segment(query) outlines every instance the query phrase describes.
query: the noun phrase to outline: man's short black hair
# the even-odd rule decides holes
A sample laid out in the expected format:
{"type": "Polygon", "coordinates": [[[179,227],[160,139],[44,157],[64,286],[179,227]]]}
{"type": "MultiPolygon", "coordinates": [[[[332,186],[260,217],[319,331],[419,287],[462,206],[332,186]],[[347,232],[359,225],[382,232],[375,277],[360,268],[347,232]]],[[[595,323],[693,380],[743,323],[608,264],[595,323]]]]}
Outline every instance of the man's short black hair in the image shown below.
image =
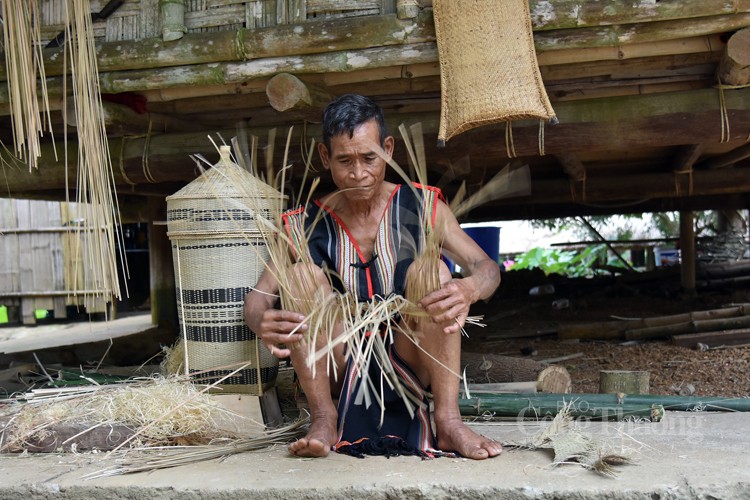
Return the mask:
{"type": "Polygon", "coordinates": [[[344,133],[348,133],[349,137],[353,137],[354,129],[366,122],[374,119],[378,123],[380,134],[380,145],[383,146],[387,133],[383,110],[373,101],[369,98],[358,94],[346,94],[339,97],[328,104],[323,114],[323,142],[330,153],[331,145],[331,138],[344,133]]]}

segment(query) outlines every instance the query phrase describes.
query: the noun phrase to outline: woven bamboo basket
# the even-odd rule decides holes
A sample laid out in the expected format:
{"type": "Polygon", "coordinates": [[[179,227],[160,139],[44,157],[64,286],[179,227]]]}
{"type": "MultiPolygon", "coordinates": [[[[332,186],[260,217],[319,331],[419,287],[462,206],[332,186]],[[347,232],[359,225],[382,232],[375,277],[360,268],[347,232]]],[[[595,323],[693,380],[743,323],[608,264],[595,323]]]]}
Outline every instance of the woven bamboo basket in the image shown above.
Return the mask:
{"type": "Polygon", "coordinates": [[[475,127],[506,121],[535,118],[552,121],[554,114],[543,84],[536,57],[528,0],[505,0],[501,2],[434,0],[433,6],[441,76],[441,115],[438,140],[443,143],[454,136],[475,127]]]}
{"type": "Polygon", "coordinates": [[[237,363],[249,363],[247,367],[221,382],[219,388],[225,392],[259,395],[274,385],[278,369],[278,361],[249,329],[243,319],[243,298],[257,282],[268,258],[268,249],[257,224],[256,214],[274,222],[273,213],[279,211],[283,196],[231,161],[228,146],[221,146],[221,160],[197,179],[167,198],[168,235],[172,246],[176,280],[178,311],[185,348],[185,368],[188,373],[205,372],[200,375],[201,383],[214,383],[235,371],[237,363]]]}

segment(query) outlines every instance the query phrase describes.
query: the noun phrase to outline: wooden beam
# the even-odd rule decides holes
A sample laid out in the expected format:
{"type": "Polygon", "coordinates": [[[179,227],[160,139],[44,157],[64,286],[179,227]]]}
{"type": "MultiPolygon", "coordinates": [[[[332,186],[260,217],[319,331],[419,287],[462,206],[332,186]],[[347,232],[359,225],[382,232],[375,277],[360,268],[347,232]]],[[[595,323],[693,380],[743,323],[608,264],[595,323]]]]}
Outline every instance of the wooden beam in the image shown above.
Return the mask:
{"type": "Polygon", "coordinates": [[[555,156],[561,165],[564,172],[574,181],[582,181],[586,176],[585,167],[576,154],[572,153],[563,153],[555,155],[555,156]]]}
{"type": "Polygon", "coordinates": [[[397,0],[397,14],[399,19],[408,19],[415,18],[419,13],[421,8],[417,0],[397,0]]]}
{"type": "Polygon", "coordinates": [[[696,162],[700,157],[704,149],[704,144],[694,144],[681,147],[675,157],[673,164],[673,171],[677,173],[683,173],[690,172],[696,162]]]}
{"type": "MultiPolygon", "coordinates": [[[[135,40],[122,40],[97,44],[98,69],[100,73],[116,71],[167,67],[236,61],[258,60],[268,58],[362,49],[374,47],[417,43],[435,40],[434,24],[430,10],[413,20],[401,21],[394,15],[357,17],[338,19],[324,19],[292,24],[283,24],[264,28],[188,33],[180,41],[166,42],[157,37],[135,40]]],[[[61,49],[48,49],[43,52],[46,76],[60,76],[63,72],[64,57],[61,49]]],[[[0,80],[6,80],[5,67],[0,67],[0,80]]]]}
{"type": "MultiPolygon", "coordinates": [[[[578,0],[529,0],[532,24],[535,31],[568,28],[576,28],[617,24],[640,23],[721,15],[748,11],[750,4],[747,0],[739,0],[739,2],[728,2],[724,0],[690,0],[678,2],[638,2],[619,0],[605,2],[582,2],[578,0]]],[[[433,0],[417,0],[422,8],[432,7],[433,0]]]]}
{"type": "Polygon", "coordinates": [[[682,286],[686,293],[691,294],[695,292],[696,284],[696,252],[694,222],[694,215],[692,211],[680,211],[679,216],[680,229],[681,279],[682,286]]]}
{"type": "MultiPolygon", "coordinates": [[[[372,16],[338,19],[325,19],[249,30],[189,33],[175,43],[156,38],[99,43],[97,47],[99,72],[189,65],[350,50],[387,45],[418,43],[435,39],[432,11],[428,9],[421,12],[414,20],[400,21],[396,15],[372,16]]],[[[744,0],[730,3],[724,0],[694,0],[653,4],[649,2],[608,2],[606,8],[594,2],[532,0],[531,8],[537,51],[587,46],[613,46],[726,32],[750,25],[744,14],[750,12],[750,1],[744,0]]],[[[64,68],[61,49],[46,49],[44,53],[45,71],[48,76],[61,75],[64,68]]],[[[0,80],[6,80],[5,69],[0,67],[0,80]]]]}
{"type": "MultiPolygon", "coordinates": [[[[750,169],[740,169],[736,168],[721,171],[713,170],[705,170],[695,171],[693,175],[694,188],[691,196],[687,187],[688,180],[676,178],[672,173],[658,172],[635,175],[591,176],[587,177],[585,197],[587,202],[622,202],[650,198],[676,198],[692,196],[704,196],[750,192],[750,169]]],[[[570,192],[568,180],[540,179],[532,182],[532,195],[522,200],[526,203],[536,203],[543,204],[576,202],[570,192]]],[[[521,200],[499,200],[495,205],[514,204],[521,200]]]]}
{"type": "MultiPolygon", "coordinates": [[[[236,83],[281,72],[300,73],[327,72],[325,63],[333,64],[333,71],[347,71],[391,65],[433,62],[437,61],[432,14],[426,11],[414,21],[400,21],[394,16],[372,16],[349,21],[318,21],[253,30],[197,34],[174,43],[151,39],[101,44],[98,52],[100,79],[103,90],[111,92],[136,91],[174,86],[236,83]],[[406,63],[392,62],[388,65],[377,52],[393,45],[401,47],[384,58],[411,60],[406,63]],[[167,67],[180,68],[165,72],[163,80],[159,78],[160,71],[143,73],[144,70],[167,67]],[[248,62],[225,66],[231,61],[244,61],[251,58],[248,62]],[[419,43],[428,46],[417,50],[419,43]],[[295,64],[290,64],[289,58],[294,58],[295,64]],[[416,49],[420,54],[409,54],[416,49]]],[[[750,26],[750,12],[733,15],[629,25],[547,31],[535,33],[535,43],[541,65],[543,52],[571,49],[607,49],[606,59],[623,57],[622,45],[642,44],[647,48],[654,42],[715,34],[750,26]]],[[[48,76],[61,75],[63,66],[59,50],[44,56],[48,76]]],[[[62,85],[52,79],[48,85],[53,96],[61,92],[62,85]]],[[[7,88],[3,88],[1,102],[7,102],[7,88]]],[[[4,77],[0,67],[0,80],[4,77]]]]}
{"type": "MultiPolygon", "coordinates": [[[[125,105],[103,101],[102,108],[104,123],[109,137],[120,137],[126,135],[140,135],[149,130],[153,133],[174,132],[185,132],[205,130],[205,127],[195,120],[187,121],[156,113],[140,113],[125,105]]],[[[67,119],[70,126],[77,127],[77,122],[73,99],[68,99],[67,104],[67,119]]]]}
{"type": "Polygon", "coordinates": [[[698,166],[702,168],[715,169],[731,166],[740,161],[750,157],[750,143],[748,143],[724,154],[714,157],[703,162],[698,166]]]}
{"type": "MultiPolygon", "coordinates": [[[[545,148],[548,154],[620,150],[636,148],[674,146],[689,143],[719,142],[721,134],[717,93],[714,88],[677,94],[637,96],[595,100],[578,103],[561,103],[555,108],[561,123],[545,130],[545,148]]],[[[132,183],[147,185],[151,177],[158,183],[195,179],[195,167],[187,156],[196,153],[213,156],[215,152],[205,133],[164,134],[151,137],[148,142],[144,137],[109,141],[116,184],[127,187],[132,183]],[[148,165],[143,164],[144,153],[148,158],[148,165]]],[[[388,127],[394,131],[400,123],[421,123],[426,137],[427,158],[444,158],[456,161],[470,154],[473,169],[496,168],[507,160],[507,153],[496,139],[504,133],[503,126],[481,127],[456,137],[450,146],[440,151],[435,147],[440,113],[432,112],[407,114],[387,113],[388,127]]],[[[51,145],[44,144],[38,171],[30,172],[23,168],[3,167],[11,193],[63,188],[66,174],[62,162],[55,162],[51,145]]],[[[726,102],[732,125],[732,140],[744,141],[750,125],[750,88],[727,92],[726,102]]],[[[539,123],[534,121],[526,121],[513,126],[515,150],[519,156],[537,156],[539,144],[539,123]]],[[[267,137],[267,127],[250,128],[247,133],[262,137],[267,137]]],[[[309,137],[320,137],[320,126],[311,124],[306,132],[309,137]]],[[[227,138],[236,135],[236,129],[214,131],[227,138]]],[[[68,158],[76,158],[76,144],[70,141],[68,158]]],[[[70,161],[67,176],[75,179],[75,163],[70,161]]],[[[669,172],[666,185],[674,189],[675,176],[669,172]]],[[[6,152],[0,151],[0,156],[10,165],[15,165],[6,152]]],[[[595,184],[594,176],[588,175],[587,194],[595,184]]],[[[294,132],[297,139],[301,133],[298,126],[294,132]]],[[[640,190],[637,185],[632,185],[632,193],[640,190]]],[[[280,142],[276,151],[284,151],[280,142]]],[[[396,153],[405,154],[401,146],[396,153]]],[[[696,176],[694,185],[699,186],[696,176]]]]}
{"type": "Polygon", "coordinates": [[[717,72],[719,80],[722,84],[732,86],[740,86],[750,84],[750,28],[745,28],[732,35],[728,42],[717,72]]]}
{"type": "Polygon", "coordinates": [[[627,24],[587,28],[544,31],[534,32],[535,49],[539,52],[561,49],[604,47],[615,47],[625,44],[634,44],[676,39],[720,33],[744,28],[750,25],[750,12],[746,13],[690,19],[681,19],[639,24],[627,24]]]}
{"type": "Polygon", "coordinates": [[[276,111],[283,112],[291,110],[303,110],[312,114],[319,119],[323,109],[334,97],[325,90],[315,86],[306,83],[295,76],[288,73],[281,73],[272,77],[268,82],[266,89],[266,94],[271,105],[276,111]]]}

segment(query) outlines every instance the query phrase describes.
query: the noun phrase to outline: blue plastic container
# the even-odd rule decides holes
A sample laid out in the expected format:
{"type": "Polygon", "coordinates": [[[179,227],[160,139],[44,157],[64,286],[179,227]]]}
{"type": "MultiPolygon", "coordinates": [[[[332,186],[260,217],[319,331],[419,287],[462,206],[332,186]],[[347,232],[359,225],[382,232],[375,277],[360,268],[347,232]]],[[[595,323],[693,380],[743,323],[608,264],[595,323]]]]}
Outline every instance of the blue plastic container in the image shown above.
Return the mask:
{"type": "Polygon", "coordinates": [[[476,226],[472,227],[467,227],[463,229],[488,255],[491,258],[497,262],[499,261],[500,235],[501,227],[491,226],[476,226]]]}

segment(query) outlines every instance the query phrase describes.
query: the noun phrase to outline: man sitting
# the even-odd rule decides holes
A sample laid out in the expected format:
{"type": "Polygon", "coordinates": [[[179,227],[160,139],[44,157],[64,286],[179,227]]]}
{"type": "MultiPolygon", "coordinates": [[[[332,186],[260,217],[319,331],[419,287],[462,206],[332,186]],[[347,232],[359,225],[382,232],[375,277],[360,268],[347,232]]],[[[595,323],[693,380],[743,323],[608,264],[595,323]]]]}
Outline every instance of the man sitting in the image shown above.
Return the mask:
{"type": "MultiPolygon", "coordinates": [[[[397,435],[419,450],[453,451],[471,459],[483,459],[500,454],[502,445],[472,431],[461,420],[458,405],[461,334],[471,303],[491,297],[500,282],[499,266],[463,231],[436,188],[415,185],[415,189],[385,181],[386,161],[381,155],[392,156],[395,140],[387,134],[382,109],[367,97],[347,94],[330,103],[323,114],[323,142],[317,146],[324,169],[329,171],[337,190],[306,207],[284,214],[288,232],[294,226],[309,226],[308,250],[314,264],[315,289],[328,293],[349,292],[361,301],[395,294],[404,295],[408,273],[419,272],[412,264],[423,233],[415,217],[443,230],[443,250],[453,257],[467,275],[462,279],[453,279],[446,265],[440,262],[440,288],[418,301],[430,320],[418,322],[420,338],[418,347],[401,331],[395,330],[389,356],[405,385],[419,397],[428,397],[428,387],[434,404],[434,430],[427,405],[422,405],[414,415],[404,415],[404,402],[390,398],[381,423],[380,408],[375,409],[377,416],[369,415],[364,405],[353,402],[351,396],[356,377],[347,370],[345,346],[337,346],[333,354],[339,374],[328,374],[325,358],[316,362],[315,371],[307,364],[308,349],[294,348],[295,343],[305,343],[304,334],[309,327],[300,311],[275,309],[279,284],[273,273],[266,270],[245,300],[245,321],[277,358],[290,357],[310,407],[311,423],[308,434],[289,446],[290,453],[306,457],[322,457],[342,441],[397,435]],[[333,402],[332,393],[340,399],[338,409],[333,402]]],[[[297,300],[314,299],[300,296],[297,300]]]]}

